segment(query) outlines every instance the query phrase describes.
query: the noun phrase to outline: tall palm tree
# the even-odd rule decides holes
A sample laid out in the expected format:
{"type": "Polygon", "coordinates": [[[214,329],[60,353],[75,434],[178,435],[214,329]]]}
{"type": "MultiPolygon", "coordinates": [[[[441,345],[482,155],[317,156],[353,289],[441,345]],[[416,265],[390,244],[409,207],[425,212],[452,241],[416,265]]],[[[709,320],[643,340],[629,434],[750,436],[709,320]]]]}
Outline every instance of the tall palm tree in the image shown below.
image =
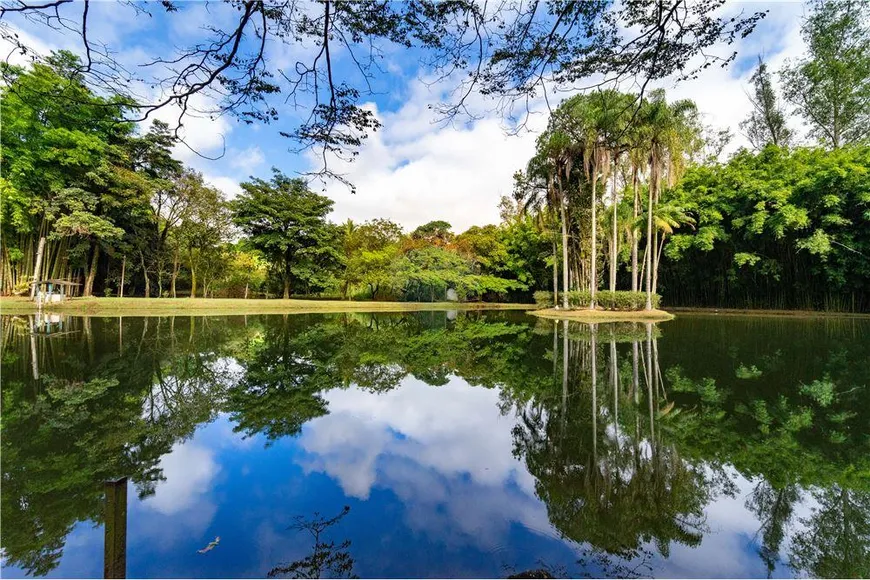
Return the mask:
{"type": "Polygon", "coordinates": [[[646,310],[652,309],[652,294],[656,291],[653,283],[654,273],[658,271],[657,240],[658,231],[654,226],[654,206],[658,201],[665,177],[669,186],[674,184],[684,168],[686,155],[697,143],[697,112],[694,104],[690,101],[678,101],[672,104],[667,103],[664,91],[660,89],[652,92],[649,99],[642,108],[640,116],[646,138],[649,171],[647,209],[647,245],[645,253],[645,270],[646,310]]]}
{"type": "MultiPolygon", "coordinates": [[[[570,177],[571,167],[569,152],[569,141],[566,135],[555,128],[551,127],[537,139],[537,151],[527,165],[525,182],[517,181],[520,186],[514,195],[523,203],[524,211],[534,209],[540,214],[548,214],[552,221],[559,221],[561,226],[562,244],[563,307],[568,308],[568,226],[566,214],[566,183],[563,179],[563,174],[570,177]],[[561,218],[555,219],[557,215],[561,218]]],[[[556,245],[554,239],[554,302],[558,304],[558,281],[556,251],[556,245]]]]}

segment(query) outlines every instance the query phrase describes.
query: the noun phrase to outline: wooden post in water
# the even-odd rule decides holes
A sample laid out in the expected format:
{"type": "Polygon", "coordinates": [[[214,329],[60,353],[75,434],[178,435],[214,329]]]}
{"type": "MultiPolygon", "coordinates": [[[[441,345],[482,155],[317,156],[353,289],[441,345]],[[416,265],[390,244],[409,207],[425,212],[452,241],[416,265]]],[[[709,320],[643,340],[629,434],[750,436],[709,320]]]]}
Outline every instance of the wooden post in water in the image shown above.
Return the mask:
{"type": "Polygon", "coordinates": [[[104,525],[105,529],[104,542],[104,578],[126,578],[126,547],[127,525],[127,478],[105,482],[105,490],[104,525]]]}

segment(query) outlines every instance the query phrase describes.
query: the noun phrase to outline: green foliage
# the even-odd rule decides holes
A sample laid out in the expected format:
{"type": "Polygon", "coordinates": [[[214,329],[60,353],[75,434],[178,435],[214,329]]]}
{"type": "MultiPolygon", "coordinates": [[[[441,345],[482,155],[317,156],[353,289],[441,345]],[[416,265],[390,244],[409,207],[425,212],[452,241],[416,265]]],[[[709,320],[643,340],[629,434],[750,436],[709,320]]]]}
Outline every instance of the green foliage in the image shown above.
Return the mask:
{"type": "Polygon", "coordinates": [[[786,150],[770,146],[759,153],[739,152],[727,164],[692,168],[678,187],[666,193],[669,198],[695,216],[696,230],[675,233],[666,246],[661,282],[670,304],[693,305],[861,310],[870,308],[870,211],[870,147],[853,147],[830,151],[815,149],[786,150]]]}
{"type": "Polygon", "coordinates": [[[262,253],[282,282],[284,297],[289,298],[292,280],[311,279],[315,268],[323,263],[339,261],[338,234],[326,220],[326,216],[332,210],[333,202],[329,198],[312,192],[303,180],[290,178],[274,168],[272,180],[268,181],[257,179],[241,184],[243,192],[232,203],[233,221],[248,237],[250,245],[262,253]]]}
{"type": "Polygon", "coordinates": [[[816,380],[808,385],[800,385],[800,392],[810,397],[822,407],[827,407],[835,400],[835,385],[827,378],[820,380],[816,380]]]}
{"type": "MultiPolygon", "coordinates": [[[[613,292],[609,291],[598,291],[596,294],[596,306],[604,310],[623,311],[629,311],[644,310],[646,303],[646,294],[642,292],[620,291],[613,292]]],[[[591,296],[590,291],[571,291],[567,293],[569,307],[574,308],[588,308],[591,302],[591,296]]],[[[653,307],[657,309],[660,299],[659,295],[653,295],[653,307]]]]}
{"type": "Polygon", "coordinates": [[[535,303],[538,308],[549,308],[554,306],[554,293],[550,291],[539,290],[534,292],[533,296],[535,303]]]}

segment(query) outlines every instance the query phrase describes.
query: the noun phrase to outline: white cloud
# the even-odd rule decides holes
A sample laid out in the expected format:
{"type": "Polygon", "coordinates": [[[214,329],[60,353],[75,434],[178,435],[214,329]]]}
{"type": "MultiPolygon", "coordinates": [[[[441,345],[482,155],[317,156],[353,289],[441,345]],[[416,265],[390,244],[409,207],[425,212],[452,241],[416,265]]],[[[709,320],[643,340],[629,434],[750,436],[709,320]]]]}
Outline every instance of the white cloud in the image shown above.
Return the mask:
{"type": "Polygon", "coordinates": [[[452,378],[447,385],[432,387],[415,379],[405,379],[401,388],[377,396],[355,389],[339,389],[325,393],[331,414],[311,421],[304,429],[300,444],[309,455],[301,462],[306,472],[321,471],[336,479],[346,495],[366,500],[375,487],[391,490],[404,504],[406,522],[412,529],[428,534],[437,541],[476,544],[488,547],[499,545],[513,522],[540,534],[557,536],[547,518],[546,508],[534,496],[534,480],[520,461],[513,457],[511,428],[516,418],[498,412],[498,390],[470,386],[462,379],[452,378]]]}
{"type": "Polygon", "coordinates": [[[226,176],[216,176],[208,173],[203,173],[204,182],[218,189],[224,193],[227,199],[234,199],[241,191],[240,183],[238,179],[226,176]]]}
{"type": "Polygon", "coordinates": [[[213,450],[188,442],[173,447],[172,451],[161,459],[160,464],[165,480],[157,485],[154,496],[145,501],[145,505],[164,515],[170,515],[191,509],[195,505],[211,490],[212,483],[219,470],[219,465],[215,462],[213,450]]]}
{"type": "Polygon", "coordinates": [[[228,159],[231,166],[237,169],[248,172],[252,171],[264,163],[265,157],[261,149],[257,146],[252,146],[243,150],[231,149],[227,154],[228,159]]]}

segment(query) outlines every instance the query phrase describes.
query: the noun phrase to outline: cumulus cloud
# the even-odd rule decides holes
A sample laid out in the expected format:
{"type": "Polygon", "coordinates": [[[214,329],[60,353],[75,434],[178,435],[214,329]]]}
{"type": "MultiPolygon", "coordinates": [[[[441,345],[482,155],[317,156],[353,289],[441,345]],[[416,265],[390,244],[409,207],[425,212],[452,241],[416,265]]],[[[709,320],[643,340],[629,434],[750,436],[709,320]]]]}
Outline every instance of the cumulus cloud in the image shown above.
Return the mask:
{"type": "Polygon", "coordinates": [[[557,536],[548,520],[545,507],[534,496],[534,480],[520,461],[513,457],[511,429],[515,418],[502,416],[498,410],[497,390],[470,386],[459,378],[452,378],[448,384],[435,388],[415,379],[406,379],[401,388],[377,396],[355,389],[340,389],[325,393],[331,414],[311,421],[304,429],[299,445],[308,453],[301,463],[306,472],[321,471],[336,479],[346,495],[366,500],[375,487],[391,490],[404,503],[406,523],[413,529],[429,535],[439,541],[494,546],[502,542],[512,523],[518,523],[540,534],[557,536]]]}
{"type": "Polygon", "coordinates": [[[195,505],[211,490],[214,478],[220,469],[215,460],[213,450],[189,442],[174,446],[171,452],[161,459],[160,466],[166,479],[157,486],[154,496],[145,501],[145,505],[164,515],[170,515],[191,509],[195,505]]]}

